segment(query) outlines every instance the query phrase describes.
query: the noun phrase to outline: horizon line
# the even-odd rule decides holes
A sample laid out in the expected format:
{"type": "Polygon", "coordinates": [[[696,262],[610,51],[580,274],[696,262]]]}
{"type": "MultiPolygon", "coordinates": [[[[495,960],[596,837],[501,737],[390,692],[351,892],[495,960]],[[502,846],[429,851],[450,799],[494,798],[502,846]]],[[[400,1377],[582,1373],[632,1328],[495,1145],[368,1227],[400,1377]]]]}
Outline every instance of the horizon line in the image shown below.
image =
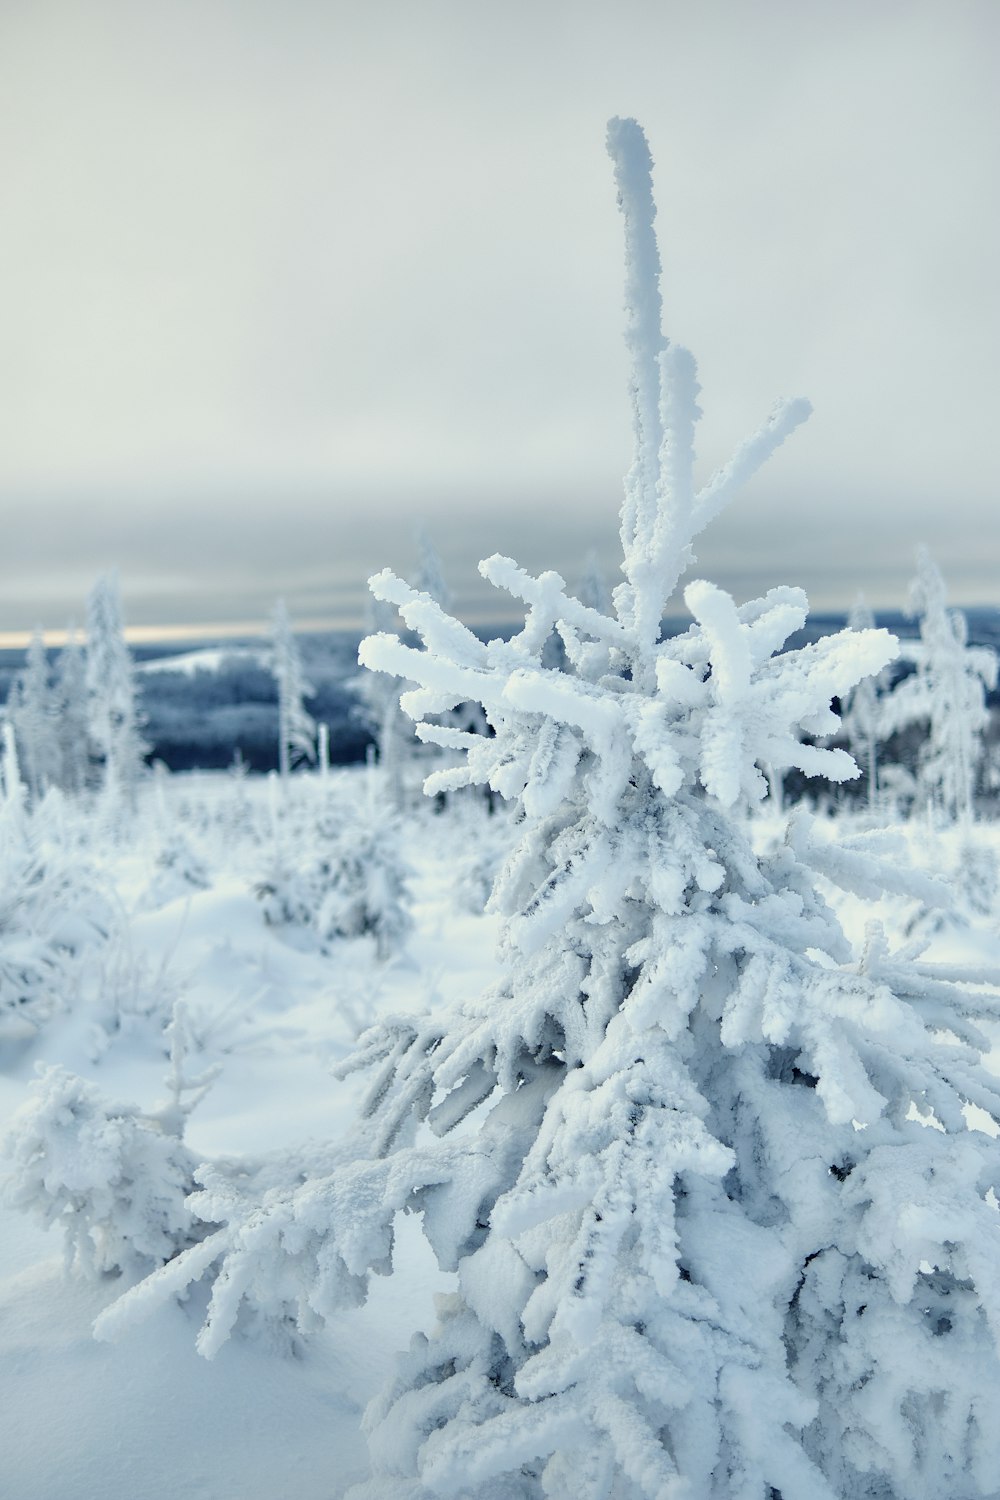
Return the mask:
{"type": "MultiPolygon", "coordinates": [[[[248,620],[204,621],[191,623],[126,625],[123,632],[126,643],[132,645],[176,644],[246,639],[267,639],[270,633],[266,619],[258,617],[248,620]]],[[[293,619],[293,634],[367,631],[371,624],[353,616],[327,616],[293,619]]],[[[474,608],[456,616],[469,628],[521,623],[522,617],[512,615],[508,621],[498,612],[493,614],[474,608]]],[[[86,629],[43,628],[42,637],[45,648],[64,647],[72,636],[81,647],[86,645],[86,629]]],[[[21,630],[0,630],[0,650],[27,650],[35,631],[21,630]]],[[[810,609],[808,618],[828,616],[847,617],[852,605],[835,608],[827,606],[810,609]]],[[[884,606],[868,605],[874,615],[906,616],[906,610],[898,605],[884,606]]],[[[962,611],[1000,610],[996,604],[977,603],[947,606],[962,611]]],[[[663,620],[683,619],[683,611],[676,614],[664,614],[663,620]]]]}

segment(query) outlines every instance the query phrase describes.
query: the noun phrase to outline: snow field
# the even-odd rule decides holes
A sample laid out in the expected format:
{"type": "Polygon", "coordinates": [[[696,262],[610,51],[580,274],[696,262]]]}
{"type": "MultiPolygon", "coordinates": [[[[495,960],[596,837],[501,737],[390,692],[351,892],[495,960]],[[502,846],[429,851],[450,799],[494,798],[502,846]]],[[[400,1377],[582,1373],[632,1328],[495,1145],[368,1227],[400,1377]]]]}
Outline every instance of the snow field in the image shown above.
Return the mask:
{"type": "MultiPolygon", "coordinates": [[[[28,1095],[36,1065],[56,1063],[96,1083],[104,1094],[149,1108],[164,1096],[168,1058],[163,1029],[177,998],[185,1004],[195,1069],[218,1063],[221,1074],[191,1118],[186,1137],[196,1155],[245,1154],[337,1139],[356,1109],[361,1083],[332,1081],[329,1067],[345,1055],[358,1030],[380,1013],[418,1008],[434,993],[451,1000],[480,989],[494,976],[495,920],[456,909],[455,879],[472,837],[461,820],[419,808],[403,837],[415,925],[403,952],[379,965],[371,936],[335,940],[324,949],[306,933],[269,927],[252,889],[275,788],[266,782],[196,774],[144,788],[129,843],[91,848],[93,865],[120,905],[122,926],[102,949],[85,950],[76,967],[74,1003],[37,1031],[9,1025],[0,1046],[0,1118],[6,1123],[28,1095]],[[207,884],[175,895],[158,862],[166,827],[196,849],[207,884]]],[[[44,1231],[21,1212],[0,1208],[0,1491],[7,1500],[171,1500],[178,1495],[206,1500],[273,1500],[280,1495],[331,1500],[367,1471],[360,1414],[416,1328],[433,1322],[433,1295],[454,1281],[438,1272],[415,1219],[400,1224],[397,1274],[375,1282],[370,1300],[283,1358],[265,1342],[231,1340],[208,1362],[194,1348],[206,1297],[196,1287],[187,1306],[172,1303],[116,1345],[95,1341],[93,1319],[123,1291],[123,1278],[65,1276],[58,1231],[44,1231]]],[[[366,796],[367,771],[334,773],[325,791],[315,776],[293,778],[288,795],[312,809],[319,795],[352,804],[366,796]]],[[[72,808],[64,809],[70,833],[82,843],[86,835],[72,808]]]]}

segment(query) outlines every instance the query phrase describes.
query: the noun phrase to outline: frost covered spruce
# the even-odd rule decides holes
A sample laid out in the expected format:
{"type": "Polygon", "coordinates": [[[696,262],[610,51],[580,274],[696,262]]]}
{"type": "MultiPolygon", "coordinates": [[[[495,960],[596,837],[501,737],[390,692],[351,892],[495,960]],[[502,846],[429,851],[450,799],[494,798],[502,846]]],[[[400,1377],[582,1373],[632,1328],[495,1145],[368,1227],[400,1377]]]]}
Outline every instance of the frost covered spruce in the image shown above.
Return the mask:
{"type": "Polygon", "coordinates": [[[910,585],[911,608],[920,618],[920,641],[907,644],[906,653],[917,669],[882,702],[882,737],[915,723],[927,725],[927,737],[921,751],[918,772],[918,794],[925,809],[942,821],[967,826],[973,819],[977,771],[983,755],[983,732],[989,719],[985,690],[997,686],[997,656],[990,648],[968,646],[967,620],[961,610],[948,610],[944,578],[924,547],[917,550],[917,573],[910,585]]]}
{"type": "Polygon", "coordinates": [[[323,1173],[293,1174],[257,1195],[209,1168],[192,1206],[217,1228],[110,1309],[103,1331],[121,1330],[153,1300],[204,1276],[215,1280],[201,1347],[212,1353],[246,1311],[310,1323],[364,1297],[370,1275],[391,1270],[396,1213],[416,1211],[441,1266],[458,1274],[431,1336],[418,1335],[366,1417],[373,1471],[356,1496],[387,1500],[448,1496],[492,1500],[832,1500],[955,1500],[998,1493],[1000,1434],[995,1418],[1000,1301],[997,1144],[966,1124],[969,1105],[1000,1118],[998,1086],[983,1068],[984,1024],[1000,1007],[976,972],[951,977],[888,948],[877,926],[855,954],[818,891],[813,871],[866,895],[928,886],[858,850],[832,846],[801,820],[776,854],[755,856],[733,809],[765,792],[760,763],[843,779],[858,774],[849,755],[803,744],[838,727],[829,703],[890,660],[895,644],[883,631],[846,632],[799,651],[780,652],[807,610],[801,591],[781,588],[743,607],[703,580],[683,591],[693,622],[681,636],[660,640],[661,614],[693,557],[692,542],[809,409],[788,401],[700,491],[692,479],[697,387],[691,355],[663,339],[648,148],[634,121],[613,121],[608,136],[627,233],[627,314],[636,448],[622,513],[623,574],[610,615],[570,598],[556,573],[532,577],[500,556],[483,563],[485,576],[527,604],[525,627],[509,641],[481,642],[428,597],[384,572],[372,584],[424,643],[419,648],[382,634],[363,643],[366,664],[416,684],[404,700],[426,739],[466,752],[465,765],[430,777],[428,791],[484,782],[520,806],[522,837],[491,898],[505,918],[506,976],[494,990],[438,1015],[389,1019],[368,1032],[349,1066],[373,1073],[362,1120],[323,1173]],[[428,722],[466,699],[481,702],[494,732],[490,739],[428,722]],[[566,648],[563,671],[545,667],[541,655],[554,627],[566,648]]]}
{"type": "Polygon", "coordinates": [[[113,821],[125,811],[134,811],[136,786],[144,771],[144,755],[149,748],[141,738],[142,717],[139,713],[133,663],[124,638],[120,587],[117,574],[101,575],[91,590],[87,603],[86,682],[89,738],[103,765],[103,796],[106,814],[113,821]]]}
{"type": "Polygon", "coordinates": [[[270,837],[260,876],[253,888],[268,925],[310,933],[324,947],[344,938],[372,937],[378,960],[387,961],[403,948],[412,928],[408,879],[411,872],[402,854],[400,822],[391,807],[377,801],[370,772],[366,796],[350,800],[330,794],[321,781],[318,798],[311,796],[297,806],[288,795],[288,786],[274,782],[270,837]]]}

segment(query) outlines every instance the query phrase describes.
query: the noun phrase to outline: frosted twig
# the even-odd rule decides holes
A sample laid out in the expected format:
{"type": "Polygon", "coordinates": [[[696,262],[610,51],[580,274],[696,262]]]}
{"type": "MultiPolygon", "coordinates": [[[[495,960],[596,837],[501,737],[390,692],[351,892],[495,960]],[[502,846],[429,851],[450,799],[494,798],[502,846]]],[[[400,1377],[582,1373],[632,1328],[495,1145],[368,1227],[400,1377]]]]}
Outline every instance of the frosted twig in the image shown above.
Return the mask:
{"type": "Polygon", "coordinates": [[[729,463],[715,473],[696,498],[694,510],[694,536],[718,516],[742,486],[746,484],[790,434],[809,417],[812,410],[811,402],[803,398],[788,398],[778,402],[761,428],[738,446],[729,463]]]}

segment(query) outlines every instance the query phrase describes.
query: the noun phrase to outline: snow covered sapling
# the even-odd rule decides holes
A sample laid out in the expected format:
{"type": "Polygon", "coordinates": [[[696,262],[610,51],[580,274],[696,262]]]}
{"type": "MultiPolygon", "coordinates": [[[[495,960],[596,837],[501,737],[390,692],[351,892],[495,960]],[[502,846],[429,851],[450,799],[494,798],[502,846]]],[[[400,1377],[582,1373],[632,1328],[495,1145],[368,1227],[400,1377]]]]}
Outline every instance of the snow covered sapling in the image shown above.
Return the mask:
{"type": "MultiPolygon", "coordinates": [[[[1000,1438],[987,1416],[996,1377],[998,1215],[987,1193],[1000,1179],[995,1143],[965,1125],[969,1103],[1000,1119],[997,1085],[980,1064],[998,999],[889,952],[876,929],[856,955],[817,890],[811,867],[863,893],[915,885],[905,872],[827,843],[801,818],[776,853],[757,857],[731,809],[765,789],[760,762],[843,779],[858,774],[849,755],[800,742],[838,727],[829,703],[889,660],[895,644],[884,631],[848,632],[776,655],[805,618],[805,596],[784,587],[743,606],[704,580],[683,591],[693,624],[674,639],[660,640],[661,613],[693,556],[693,540],[807,412],[804,402],[786,402],[700,491],[692,478],[697,386],[692,356],[663,339],[648,148],[635,121],[614,120],[608,130],[627,240],[627,309],[635,446],[622,515],[623,575],[609,616],[571,598],[555,572],[532,577],[504,557],[481,564],[486,577],[528,605],[524,628],[508,641],[482,642],[429,598],[384,572],[371,585],[424,641],[420,649],[384,634],[363,643],[366,663],[417,684],[404,700],[426,739],[466,752],[466,765],[432,775],[427,790],[484,781],[520,807],[522,835],[492,898],[505,919],[505,975],[497,986],[438,1015],[391,1017],[365,1034],[349,1067],[372,1069],[372,1087],[338,1167],[304,1181],[292,1174],[260,1199],[208,1179],[200,1210],[221,1226],[210,1251],[182,1254],[159,1285],[170,1293],[208,1272],[215,1280],[203,1342],[210,1352],[229,1333],[241,1301],[296,1302],[304,1325],[362,1297],[368,1276],[390,1270],[397,1211],[417,1211],[441,1267],[458,1275],[431,1336],[418,1335],[366,1419],[373,1474],[355,1494],[377,1500],[475,1496],[477,1500],[680,1500],[922,1499],[995,1494],[1000,1438]],[[427,720],[473,698],[483,705],[495,736],[472,736],[427,720]],[[540,655],[554,626],[565,644],[566,670],[546,669],[540,655]]],[[[141,1287],[120,1303],[119,1327],[150,1298],[141,1287]]]]}
{"type": "Polygon", "coordinates": [[[883,716],[886,735],[915,723],[927,724],[927,737],[919,757],[918,784],[923,803],[949,823],[969,824],[973,817],[973,800],[977,769],[982,756],[982,734],[989,718],[984,691],[997,685],[997,657],[990,648],[968,647],[966,618],[961,611],[947,609],[944,579],[925,548],[917,549],[918,571],[910,586],[910,607],[919,617],[920,641],[907,644],[906,654],[916,665],[915,673],[901,681],[885,702],[883,716]]]}
{"type": "Polygon", "coordinates": [[[279,774],[284,782],[293,766],[303,760],[315,760],[315,722],[304,708],[304,698],[311,695],[313,690],[304,677],[300,652],[292,630],[290,618],[283,600],[276,601],[272,615],[272,670],[278,686],[279,706],[279,774]]]}
{"type": "Polygon", "coordinates": [[[60,789],[72,795],[79,795],[88,784],[89,763],[88,742],[88,703],[86,661],[72,625],[56,663],[54,696],[58,743],[59,783],[60,789]]]}
{"type": "Polygon", "coordinates": [[[383,963],[393,957],[404,945],[412,930],[411,899],[407,882],[410,871],[403,856],[400,825],[392,809],[379,804],[370,796],[339,828],[326,853],[327,868],[326,889],[316,914],[316,926],[323,941],[372,935],[378,960],[383,963]]]}
{"type": "Polygon", "coordinates": [[[190,1211],[186,1201],[196,1186],[193,1174],[199,1160],[183,1143],[185,1120],[218,1075],[215,1068],[191,1078],[185,1072],[186,1035],[182,1004],[178,1001],[168,1033],[171,1041],[170,1099],[146,1115],[137,1106],[106,1098],[97,1087],[57,1066],[41,1069],[30,1101],[18,1112],[4,1145],[15,1166],[6,1201],[38,1217],[46,1227],[57,1224],[65,1233],[67,1263],[84,1274],[145,1273],[171,1259],[178,1251],[200,1243],[212,1228],[190,1211]]]}
{"type": "Polygon", "coordinates": [[[57,714],[41,628],[37,628],[33,633],[28,647],[24,671],[14,681],[7,713],[13,724],[19,752],[19,758],[31,805],[36,806],[50,786],[58,785],[60,777],[60,758],[57,728],[57,714]]]}
{"type": "Polygon", "coordinates": [[[181,826],[165,827],[154,863],[154,874],[139,903],[139,910],[155,910],[181,898],[187,898],[196,892],[208,889],[211,882],[209,871],[205,861],[188,834],[181,826]]]}
{"type": "Polygon", "coordinates": [[[398,820],[392,810],[377,801],[370,781],[367,796],[356,801],[320,783],[321,797],[294,808],[286,803],[274,822],[270,844],[254,890],[268,925],[310,933],[321,946],[340,938],[373,937],[379,961],[386,961],[402,947],[412,928],[407,878],[409,871],[403,858],[398,820]]]}
{"type": "Polygon", "coordinates": [[[110,814],[115,817],[123,803],[130,808],[134,806],[136,787],[144,768],[144,756],[149,747],[143,742],[132,660],[125,642],[119,583],[115,573],[98,578],[88,598],[87,616],[86,681],[88,698],[89,739],[103,762],[103,795],[110,814]]]}
{"type": "Polygon", "coordinates": [[[11,1035],[29,1035],[65,1007],[72,992],[75,963],[91,945],[104,941],[113,924],[113,910],[96,869],[77,851],[64,848],[48,834],[46,813],[51,812],[54,793],[33,814],[26,809],[12,727],[3,725],[2,792],[0,796],[0,1040],[11,1035]]]}

